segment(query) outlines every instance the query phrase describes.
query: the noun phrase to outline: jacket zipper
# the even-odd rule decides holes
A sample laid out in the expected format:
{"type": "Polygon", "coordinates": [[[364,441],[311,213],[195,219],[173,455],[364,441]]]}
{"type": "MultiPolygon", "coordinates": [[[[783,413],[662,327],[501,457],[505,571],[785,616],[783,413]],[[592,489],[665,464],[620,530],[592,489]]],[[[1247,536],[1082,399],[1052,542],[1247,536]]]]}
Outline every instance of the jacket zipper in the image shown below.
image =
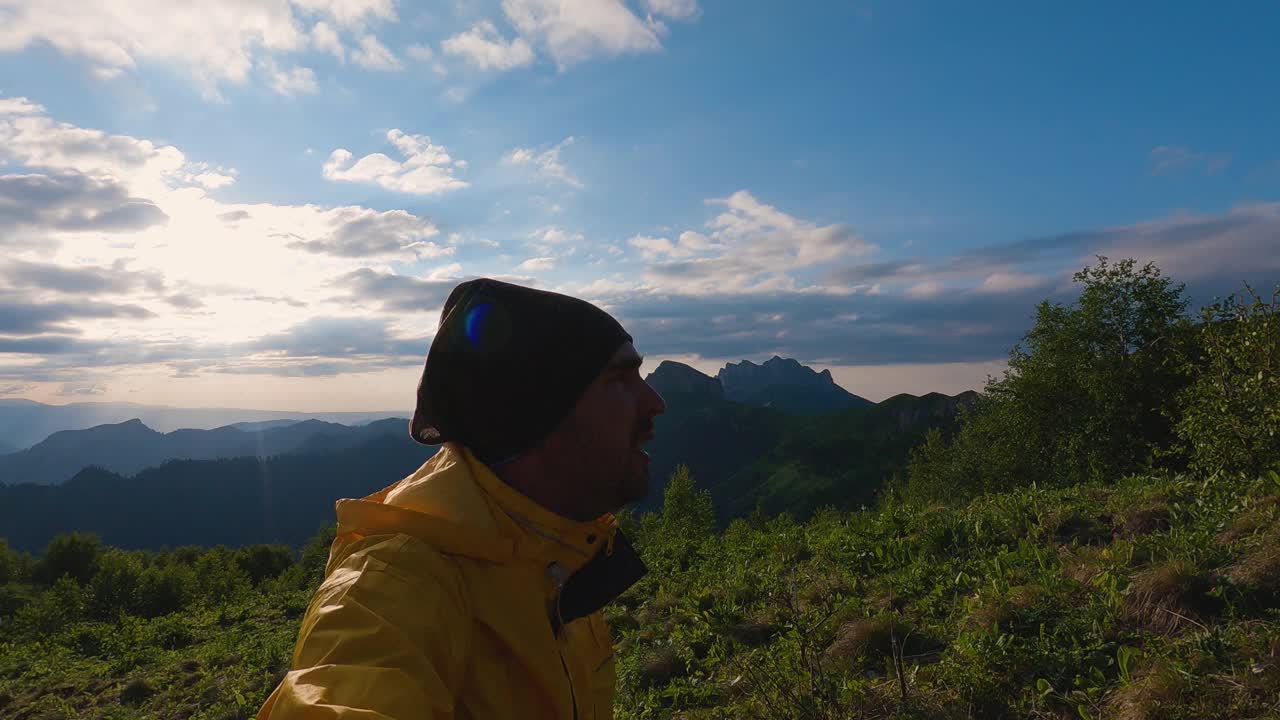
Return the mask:
{"type": "Polygon", "coordinates": [[[557,646],[557,652],[569,686],[571,697],[571,705],[573,712],[573,719],[578,720],[579,716],[577,707],[575,690],[572,677],[564,657],[561,643],[560,634],[564,628],[564,624],[561,612],[561,600],[562,592],[565,581],[560,572],[561,568],[558,564],[554,563],[549,567],[556,591],[556,597],[555,604],[558,627],[555,638],[557,646]]]}

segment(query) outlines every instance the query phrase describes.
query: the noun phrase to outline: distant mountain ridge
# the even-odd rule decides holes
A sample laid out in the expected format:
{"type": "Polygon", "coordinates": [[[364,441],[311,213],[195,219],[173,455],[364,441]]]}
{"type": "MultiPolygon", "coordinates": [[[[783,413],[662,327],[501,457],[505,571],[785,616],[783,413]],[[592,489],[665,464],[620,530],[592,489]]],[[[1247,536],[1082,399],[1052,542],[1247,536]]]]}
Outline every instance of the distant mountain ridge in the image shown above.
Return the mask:
{"type": "Polygon", "coordinates": [[[762,366],[749,363],[730,364],[715,378],[684,364],[665,360],[645,379],[666,399],[667,411],[656,419],[656,437],[649,445],[653,492],[637,505],[642,510],[659,508],[666,481],[678,463],[688,465],[699,486],[710,489],[722,521],[752,512],[758,502],[771,512],[786,510],[804,514],[823,504],[849,508],[869,501],[888,478],[904,470],[908,452],[933,428],[952,431],[959,409],[978,397],[973,391],[954,396],[932,393],[919,397],[903,393],[877,404],[846,392],[832,381],[829,372],[818,373],[796,362],[775,357],[762,366]],[[732,393],[722,384],[725,377],[736,390],[732,393]]]}
{"type": "Polygon", "coordinates": [[[186,429],[163,433],[157,432],[135,418],[122,423],[101,425],[87,429],[59,431],[27,450],[0,456],[0,483],[56,484],[68,480],[84,467],[97,466],[118,474],[131,475],[144,469],[177,459],[203,460],[238,457],[262,458],[317,449],[337,450],[358,445],[376,437],[407,435],[407,419],[390,418],[355,427],[311,419],[274,427],[271,421],[227,426],[208,430],[186,429]]]}
{"type": "Polygon", "coordinates": [[[853,394],[836,384],[829,370],[817,372],[793,359],[785,359],[776,355],[761,365],[746,361],[727,364],[717,375],[727,399],[750,404],[774,407],[785,412],[800,415],[814,415],[857,407],[867,407],[873,405],[871,401],[853,394]]]}
{"type": "MultiPolygon", "coordinates": [[[[11,470],[0,466],[0,511],[0,534],[17,547],[36,550],[56,533],[74,530],[97,532],[112,544],[138,548],[193,543],[301,542],[333,519],[333,500],[361,496],[396,482],[433,452],[408,438],[405,419],[391,418],[355,428],[319,422],[246,421],[211,430],[159,433],[136,420],[52,437],[35,453],[15,453],[30,460],[39,454],[60,473],[81,462],[98,466],[72,470],[73,479],[50,487],[10,477],[11,470]],[[131,469],[173,452],[180,440],[187,454],[225,442],[218,451],[240,455],[230,458],[157,461],[143,471],[131,469]],[[101,469],[121,460],[130,463],[118,472],[101,469]],[[100,454],[87,463],[90,447],[100,454]]],[[[721,523],[762,507],[767,513],[791,512],[802,518],[823,505],[850,510],[871,502],[885,482],[904,473],[909,452],[933,429],[953,433],[960,409],[976,400],[978,393],[909,395],[818,413],[813,405],[796,409],[729,399],[720,379],[668,360],[645,378],[667,399],[667,411],[656,420],[656,436],[650,444],[652,489],[634,508],[641,511],[659,509],[667,481],[677,464],[688,464],[699,487],[710,490],[721,523]]],[[[746,371],[765,378],[748,397],[759,400],[763,389],[778,394],[813,391],[824,402],[850,402],[826,374],[786,361],[746,367],[746,371]]]]}
{"type": "Polygon", "coordinates": [[[0,437],[5,448],[0,448],[0,452],[14,451],[30,447],[58,431],[85,429],[106,424],[117,424],[138,418],[150,428],[163,432],[184,429],[211,429],[247,422],[282,421],[297,422],[310,419],[353,426],[384,418],[406,416],[406,410],[307,413],[294,411],[270,411],[227,408],[182,408],[118,402],[87,402],[62,405],[50,405],[23,399],[0,399],[0,437]]]}

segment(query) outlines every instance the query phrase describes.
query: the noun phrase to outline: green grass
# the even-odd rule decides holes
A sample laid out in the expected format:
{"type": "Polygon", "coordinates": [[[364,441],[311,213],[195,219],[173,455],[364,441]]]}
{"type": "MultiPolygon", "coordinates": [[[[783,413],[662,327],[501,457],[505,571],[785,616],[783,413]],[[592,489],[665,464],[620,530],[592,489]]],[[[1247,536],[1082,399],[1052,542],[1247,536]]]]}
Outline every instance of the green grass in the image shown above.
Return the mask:
{"type": "MultiPolygon", "coordinates": [[[[1116,484],[1020,491],[984,497],[962,507],[891,507],[864,513],[820,512],[803,525],[782,517],[763,522],[736,521],[718,537],[664,538],[660,524],[646,523],[638,540],[652,573],[606,611],[620,651],[618,717],[1121,718],[1280,717],[1280,486],[1268,479],[1131,477],[1116,484]]],[[[256,589],[244,588],[225,604],[195,603],[178,613],[151,619],[78,620],[49,633],[22,633],[9,617],[0,628],[0,716],[8,718],[250,718],[284,672],[308,594],[269,579],[256,589]]]]}

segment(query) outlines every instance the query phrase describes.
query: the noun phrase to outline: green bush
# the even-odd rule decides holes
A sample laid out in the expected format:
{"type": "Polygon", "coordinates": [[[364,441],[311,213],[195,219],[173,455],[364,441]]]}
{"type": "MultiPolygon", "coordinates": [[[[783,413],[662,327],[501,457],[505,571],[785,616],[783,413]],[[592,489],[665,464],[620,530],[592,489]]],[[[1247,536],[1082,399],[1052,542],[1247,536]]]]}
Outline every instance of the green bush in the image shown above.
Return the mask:
{"type": "Polygon", "coordinates": [[[47,635],[58,632],[83,618],[85,613],[86,603],[85,593],[81,586],[67,573],[53,583],[52,587],[42,593],[33,601],[22,607],[16,614],[13,623],[21,631],[33,636],[47,635]]]}
{"type": "Polygon", "coordinates": [[[251,584],[257,587],[264,579],[272,579],[277,577],[294,563],[292,552],[288,546],[281,544],[269,545],[259,544],[241,548],[236,551],[234,555],[235,562],[247,575],[251,584]]]}
{"type": "Polygon", "coordinates": [[[156,617],[178,611],[186,607],[192,598],[192,590],[196,585],[196,574],[192,568],[184,564],[171,563],[164,565],[152,565],[143,571],[139,584],[138,612],[146,617],[156,617]]]}
{"type": "Polygon", "coordinates": [[[35,567],[35,578],[40,584],[51,585],[64,576],[69,576],[78,583],[85,584],[93,577],[101,550],[101,544],[96,535],[77,533],[59,535],[51,540],[35,567]]]}
{"type": "Polygon", "coordinates": [[[229,599],[242,594],[251,588],[249,577],[235,561],[234,553],[220,546],[209,550],[196,561],[194,570],[196,577],[196,592],[201,600],[213,604],[225,604],[229,599]]]}
{"type": "Polygon", "coordinates": [[[101,619],[110,619],[121,613],[134,614],[140,605],[141,597],[141,584],[144,568],[138,558],[128,553],[117,550],[108,550],[99,557],[97,570],[87,586],[88,596],[87,609],[90,616],[101,619]]]}
{"type": "Polygon", "coordinates": [[[279,588],[285,590],[314,590],[324,578],[330,547],[336,535],[336,526],[330,525],[325,527],[303,547],[298,561],[280,574],[276,583],[279,588]]]}
{"type": "Polygon", "coordinates": [[[1187,450],[1192,466],[1204,472],[1242,472],[1253,476],[1280,463],[1280,286],[1266,302],[1247,286],[1243,297],[1232,296],[1202,308],[1201,346],[1204,357],[1191,360],[1185,370],[1195,380],[1181,395],[1180,417],[1176,429],[1187,450]]]}

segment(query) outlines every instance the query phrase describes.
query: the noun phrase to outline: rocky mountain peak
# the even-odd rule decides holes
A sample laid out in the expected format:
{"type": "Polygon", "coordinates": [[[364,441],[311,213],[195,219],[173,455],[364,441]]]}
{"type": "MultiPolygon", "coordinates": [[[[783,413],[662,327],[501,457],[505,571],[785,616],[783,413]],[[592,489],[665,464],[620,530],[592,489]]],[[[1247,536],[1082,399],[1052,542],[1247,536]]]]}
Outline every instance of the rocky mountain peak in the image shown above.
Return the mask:
{"type": "Polygon", "coordinates": [[[689,365],[669,360],[662,362],[645,380],[662,395],[667,396],[683,395],[709,399],[722,399],[725,394],[719,379],[705,375],[689,365]]]}

